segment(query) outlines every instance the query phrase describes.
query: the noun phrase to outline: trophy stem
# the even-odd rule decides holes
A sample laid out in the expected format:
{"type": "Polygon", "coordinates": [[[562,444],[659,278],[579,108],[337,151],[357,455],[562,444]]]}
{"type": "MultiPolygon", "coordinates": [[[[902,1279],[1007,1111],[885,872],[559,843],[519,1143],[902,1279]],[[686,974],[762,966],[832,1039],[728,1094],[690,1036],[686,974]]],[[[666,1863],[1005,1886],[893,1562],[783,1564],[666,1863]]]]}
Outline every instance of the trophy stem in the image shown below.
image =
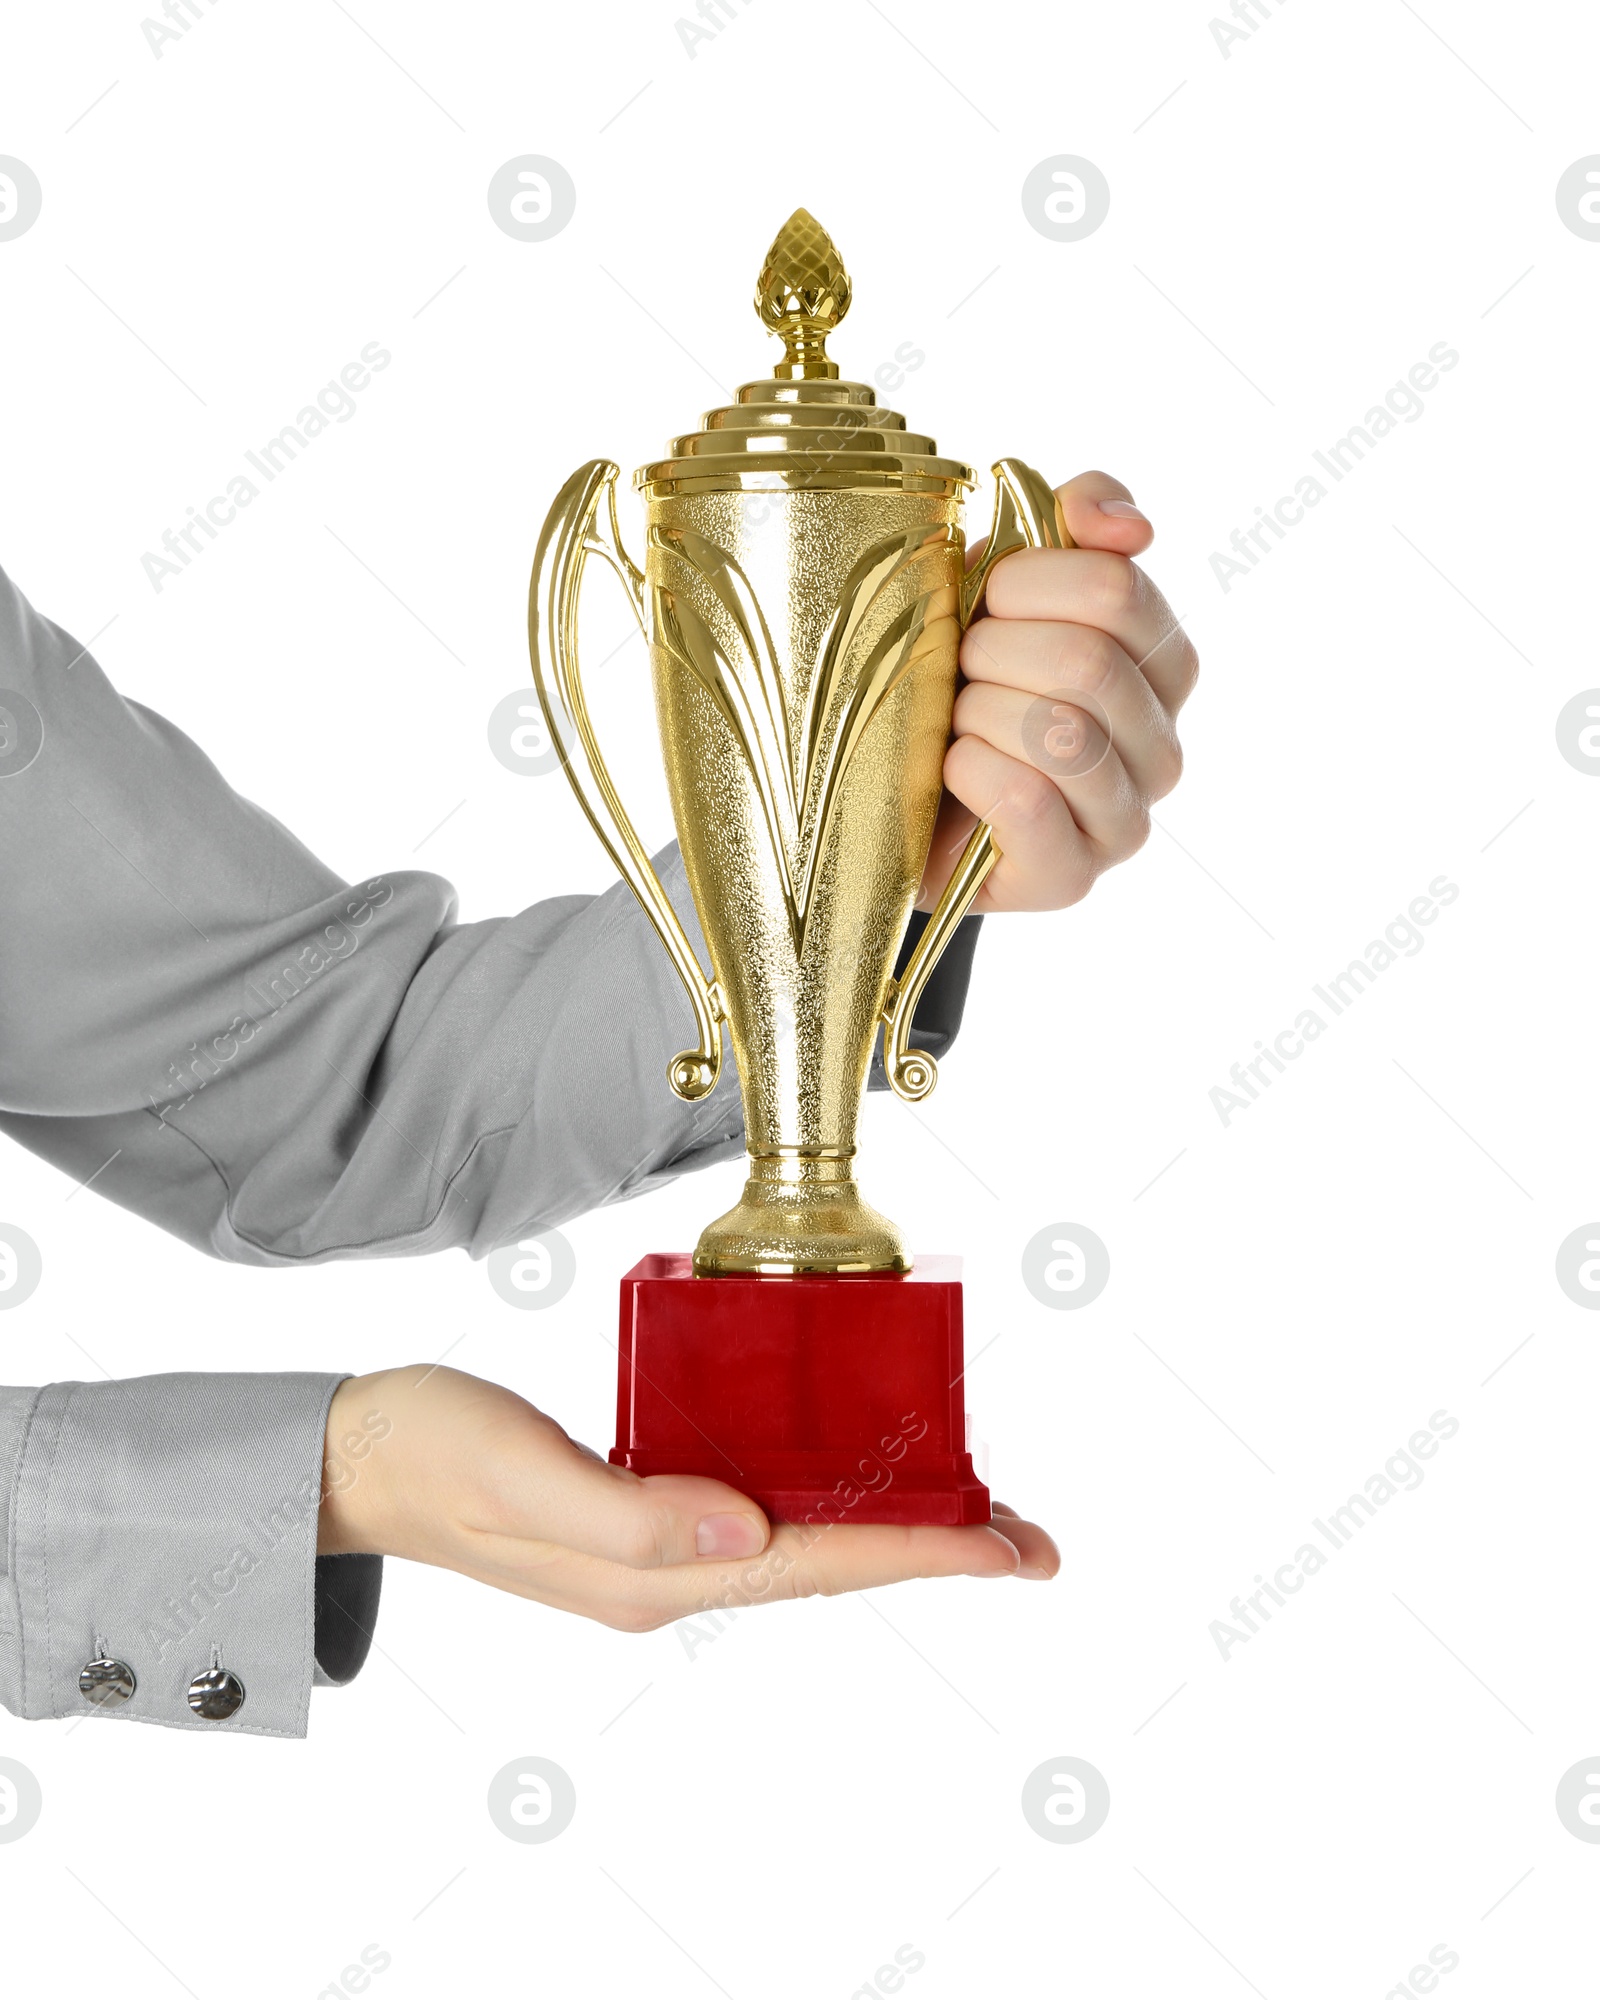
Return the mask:
{"type": "Polygon", "coordinates": [[[739,1203],[702,1232],[692,1264],[696,1276],[907,1273],[912,1262],[897,1228],[863,1201],[853,1175],[854,1148],[782,1146],[749,1154],[749,1176],[739,1203]]]}

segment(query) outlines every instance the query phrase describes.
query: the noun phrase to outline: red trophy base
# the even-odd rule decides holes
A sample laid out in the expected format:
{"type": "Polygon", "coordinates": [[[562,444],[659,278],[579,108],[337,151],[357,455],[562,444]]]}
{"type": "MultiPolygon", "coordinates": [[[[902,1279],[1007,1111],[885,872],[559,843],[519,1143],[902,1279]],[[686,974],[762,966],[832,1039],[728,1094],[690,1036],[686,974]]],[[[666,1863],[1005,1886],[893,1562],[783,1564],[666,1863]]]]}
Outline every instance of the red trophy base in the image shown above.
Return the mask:
{"type": "Polygon", "coordinates": [[[609,1460],[640,1474],[687,1473],[717,1478],[755,1499],[772,1519],[823,1523],[980,1524],[991,1520],[990,1494],[973,1470],[964,1414],[962,1290],[955,1257],[924,1257],[909,1275],[695,1277],[689,1255],[658,1252],[642,1259],[621,1282],[617,1440],[609,1460]]]}

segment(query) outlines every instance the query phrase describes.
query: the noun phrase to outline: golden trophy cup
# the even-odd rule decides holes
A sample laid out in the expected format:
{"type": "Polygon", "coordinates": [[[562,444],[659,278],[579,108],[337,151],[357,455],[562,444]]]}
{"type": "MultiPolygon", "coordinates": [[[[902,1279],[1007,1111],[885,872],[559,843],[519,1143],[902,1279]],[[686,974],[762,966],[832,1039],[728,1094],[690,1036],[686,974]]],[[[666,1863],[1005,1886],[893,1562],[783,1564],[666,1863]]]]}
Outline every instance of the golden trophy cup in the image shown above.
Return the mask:
{"type": "MultiPolygon", "coordinates": [[[[756,312],[785,348],[771,378],[749,383],[633,478],[645,504],[644,568],[626,554],[617,523],[615,463],[592,460],[567,480],[537,542],[529,599],[530,652],[539,695],[577,799],[671,955],[694,1011],[696,1042],[669,1065],[667,1084],[687,1101],[713,1090],[731,1037],[742,1096],[750,1174],[738,1204],[705,1227],[693,1256],[694,1292],[717,1292],[737,1278],[824,1280],[812,1319],[868,1308],[868,1296],[833,1281],[913,1270],[898,1229],[863,1201],[854,1177],[858,1113],[878,1032],[892,1089],[913,1102],[935,1087],[936,1064],[910,1044],[917,999],[999,855],[989,826],[976,828],[898,980],[893,974],[932,840],[957,680],[959,643],[995,563],[1020,546],[1069,546],[1059,505],[1045,480],[1016,459],[997,462],[995,520],[979,562],[966,568],[962,503],[975,475],[877,403],[871,386],[842,380],[825,343],[850,306],[851,285],[833,241],[804,209],[780,229],[757,280],[756,312]],[[662,756],[687,878],[713,964],[703,969],[611,782],[585,701],[576,640],[579,597],[589,557],[602,557],[622,582],[649,647],[662,756]]],[[[629,1434],[613,1458],[660,1470],[638,1435],[637,1274],[625,1282],[623,1371],[631,1371],[629,1434]]],[[[914,1297],[953,1287],[956,1374],[960,1372],[959,1284],[935,1273],[914,1297]]],[[[685,1259],[656,1259],[648,1281],[675,1284],[685,1259]]],[[[747,1310],[771,1315],[777,1295],[756,1288],[747,1310]]],[[[723,1318],[732,1295],[690,1309],[723,1318]]],[[[870,1311],[880,1319],[888,1296],[873,1286],[870,1311]]],[[[780,1490],[791,1497],[816,1485],[801,1477],[780,1490]]]]}

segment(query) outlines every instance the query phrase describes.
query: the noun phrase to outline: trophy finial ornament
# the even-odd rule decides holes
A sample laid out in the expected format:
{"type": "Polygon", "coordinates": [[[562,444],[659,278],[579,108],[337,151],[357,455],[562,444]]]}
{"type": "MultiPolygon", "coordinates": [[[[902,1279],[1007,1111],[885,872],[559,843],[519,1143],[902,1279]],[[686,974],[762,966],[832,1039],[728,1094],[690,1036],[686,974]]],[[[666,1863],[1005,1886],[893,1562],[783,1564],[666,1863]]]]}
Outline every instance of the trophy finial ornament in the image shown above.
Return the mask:
{"type": "Polygon", "coordinates": [[[821,224],[804,208],[798,208],[783,225],[771,245],[756,284],[755,308],[764,325],[785,340],[785,356],[773,371],[778,379],[837,379],[838,367],[825,352],[825,339],[846,315],[851,301],[851,283],[836,245],[821,224]]]}

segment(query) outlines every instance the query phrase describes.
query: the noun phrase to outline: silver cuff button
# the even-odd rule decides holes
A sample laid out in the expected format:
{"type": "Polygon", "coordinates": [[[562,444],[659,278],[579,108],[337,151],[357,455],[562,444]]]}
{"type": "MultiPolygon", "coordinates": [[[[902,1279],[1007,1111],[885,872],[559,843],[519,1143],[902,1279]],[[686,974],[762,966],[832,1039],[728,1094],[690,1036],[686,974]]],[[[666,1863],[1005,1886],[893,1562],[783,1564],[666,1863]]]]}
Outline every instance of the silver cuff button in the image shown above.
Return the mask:
{"type": "Polygon", "coordinates": [[[122,1661],[103,1654],[91,1660],[82,1668],[78,1680],[80,1693],[87,1702],[99,1708],[113,1708],[127,1702],[136,1691],[137,1681],[133,1670],[122,1661]]]}
{"type": "Polygon", "coordinates": [[[187,1692],[188,1705],[195,1715],[206,1720],[225,1720],[231,1718],[242,1706],[246,1697],[245,1687],[236,1675],[219,1665],[194,1677],[189,1684],[187,1692]]]}

